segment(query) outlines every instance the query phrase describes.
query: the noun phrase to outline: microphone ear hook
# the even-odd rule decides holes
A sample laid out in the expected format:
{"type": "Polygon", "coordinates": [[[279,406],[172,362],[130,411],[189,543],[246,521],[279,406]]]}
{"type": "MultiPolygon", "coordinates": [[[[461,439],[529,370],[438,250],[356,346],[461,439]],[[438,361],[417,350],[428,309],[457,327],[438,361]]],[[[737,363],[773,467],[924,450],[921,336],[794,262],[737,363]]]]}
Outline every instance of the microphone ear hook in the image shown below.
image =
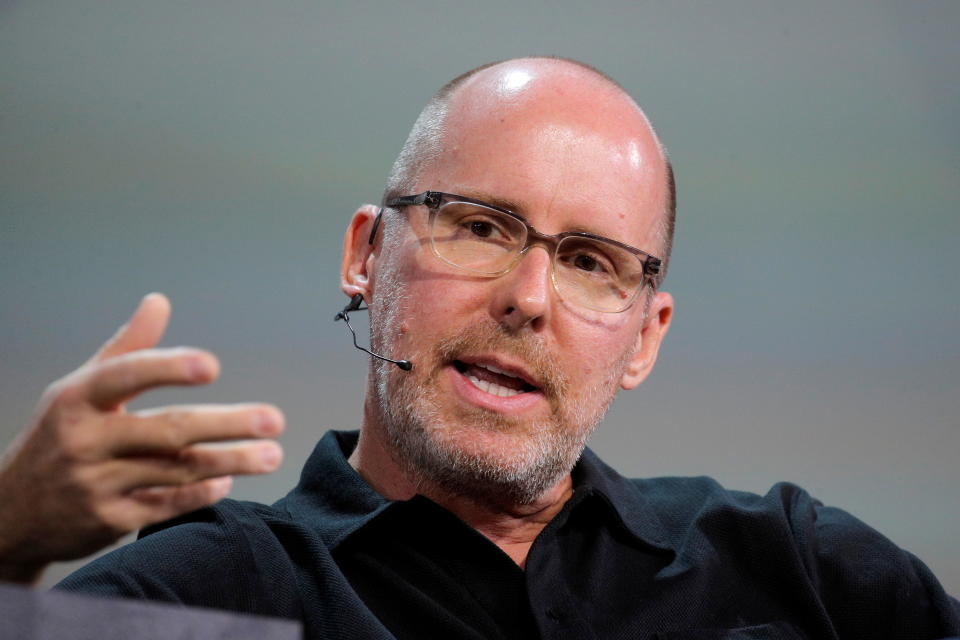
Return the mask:
{"type": "Polygon", "coordinates": [[[339,312],[334,316],[334,321],[341,320],[348,321],[348,317],[347,314],[354,311],[362,311],[367,309],[369,307],[361,307],[363,300],[363,294],[357,293],[351,297],[350,302],[339,312]]]}
{"type": "Polygon", "coordinates": [[[363,295],[358,293],[351,297],[351,301],[339,312],[334,316],[334,321],[343,320],[351,333],[354,347],[374,357],[394,364],[404,371],[410,371],[413,367],[412,362],[405,360],[394,360],[374,353],[368,349],[358,345],[355,331],[349,321],[348,314],[353,311],[364,311],[369,308],[365,306],[360,306],[363,302],[363,295]]]}

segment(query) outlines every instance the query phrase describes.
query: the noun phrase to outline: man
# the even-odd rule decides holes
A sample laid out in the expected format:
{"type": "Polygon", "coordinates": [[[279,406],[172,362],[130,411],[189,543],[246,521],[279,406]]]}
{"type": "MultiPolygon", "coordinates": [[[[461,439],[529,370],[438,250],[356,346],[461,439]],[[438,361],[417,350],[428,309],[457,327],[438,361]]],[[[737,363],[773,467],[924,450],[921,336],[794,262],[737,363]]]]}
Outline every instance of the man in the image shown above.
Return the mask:
{"type": "MultiPolygon", "coordinates": [[[[372,352],[361,431],[325,435],[307,464],[299,486],[273,507],[227,501],[148,529],[138,542],[107,556],[67,579],[62,588],[188,603],[304,620],[307,637],[505,638],[942,637],[960,631],[960,605],[947,596],[923,564],[844,512],[823,507],[796,487],[780,484],[764,497],[725,491],[707,478],[627,481],[582,448],[619,388],[633,389],[649,375],[671,320],[674,300],[659,288],[669,259],[674,206],[672,173],[661,145],[640,108],[610,79],[579,63],[535,57],[481,67],[443,87],[422,112],[390,175],[382,208],[363,206],[355,213],[345,237],[341,287],[352,300],[342,317],[365,301],[370,305],[372,352]]],[[[216,362],[205,352],[153,350],[166,323],[167,302],[156,296],[147,298],[128,325],[86,366],[51,389],[36,425],[2,471],[5,488],[21,482],[23,499],[0,523],[0,557],[8,557],[4,575],[30,581],[48,560],[77,555],[127,531],[214,502],[226,493],[229,474],[268,471],[280,455],[269,439],[215,450],[196,443],[246,437],[271,438],[281,430],[283,418],[271,407],[193,407],[126,415],[121,405],[134,394],[157,385],[203,383],[215,376],[216,362]],[[50,522],[70,522],[70,533],[52,532],[50,522]]]]}

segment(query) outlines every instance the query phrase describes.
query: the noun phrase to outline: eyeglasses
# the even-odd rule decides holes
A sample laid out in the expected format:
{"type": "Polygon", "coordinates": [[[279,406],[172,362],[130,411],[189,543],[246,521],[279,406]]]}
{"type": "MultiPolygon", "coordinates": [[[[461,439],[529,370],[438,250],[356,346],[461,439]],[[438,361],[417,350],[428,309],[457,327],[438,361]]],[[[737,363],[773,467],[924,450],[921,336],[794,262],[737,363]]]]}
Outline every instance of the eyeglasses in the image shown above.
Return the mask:
{"type": "MultiPolygon", "coordinates": [[[[420,194],[395,198],[385,203],[385,207],[398,208],[423,205],[429,209],[430,242],[434,254],[442,261],[454,267],[488,277],[505,275],[516,266],[530,247],[539,242],[551,248],[553,286],[562,299],[568,302],[598,311],[614,313],[625,311],[632,305],[647,281],[654,290],[658,286],[662,263],[660,259],[626,244],[587,232],[569,231],[554,235],[543,234],[534,229],[523,217],[506,209],[463,196],[428,190],[420,194]]],[[[374,222],[369,241],[372,245],[383,213],[382,208],[374,222]]]]}

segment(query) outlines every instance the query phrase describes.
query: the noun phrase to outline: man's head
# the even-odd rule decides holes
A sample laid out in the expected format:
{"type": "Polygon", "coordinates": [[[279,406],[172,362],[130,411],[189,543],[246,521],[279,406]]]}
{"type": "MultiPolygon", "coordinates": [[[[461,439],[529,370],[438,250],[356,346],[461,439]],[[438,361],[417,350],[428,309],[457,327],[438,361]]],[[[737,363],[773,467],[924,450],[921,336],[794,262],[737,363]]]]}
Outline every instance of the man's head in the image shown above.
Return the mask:
{"type": "MultiPolygon", "coordinates": [[[[478,74],[492,67],[537,60],[548,63],[553,62],[559,66],[570,65],[606,84],[632,103],[642,115],[640,108],[615,80],[601,71],[576,60],[553,58],[533,58],[490,63],[470,70],[448,82],[433,95],[419,115],[390,171],[384,192],[382,204],[399,196],[416,193],[416,187],[428,166],[439,157],[443,149],[444,137],[451,123],[449,119],[451,99],[461,86],[478,74]]],[[[659,219],[657,228],[658,244],[654,247],[645,247],[663,260],[664,274],[670,258],[675,226],[676,204],[674,176],[672,166],[661,144],[661,150],[666,167],[666,182],[667,196],[664,202],[663,216],[659,219]]],[[[513,82],[522,82],[526,68],[514,69],[513,82]]],[[[504,82],[512,82],[509,70],[505,75],[504,82]]]]}
{"type": "MultiPolygon", "coordinates": [[[[342,286],[349,295],[361,292],[371,305],[371,341],[378,350],[415,362],[410,374],[373,362],[365,428],[377,430],[399,465],[417,482],[484,500],[531,501],[570,471],[589,435],[620,387],[633,388],[648,375],[670,321],[673,299],[647,284],[632,307],[618,313],[599,312],[562,297],[553,277],[554,263],[546,245],[532,245],[512,270],[495,278],[460,270],[441,260],[431,247],[431,214],[424,205],[387,209],[376,243],[366,244],[376,209],[361,207],[347,232],[342,286]]],[[[586,66],[568,61],[535,57],[484,66],[449,83],[426,107],[391,173],[385,200],[430,190],[462,195],[511,210],[545,235],[581,230],[666,257],[672,226],[672,177],[662,149],[642,111],[613,81],[586,66]]]]}

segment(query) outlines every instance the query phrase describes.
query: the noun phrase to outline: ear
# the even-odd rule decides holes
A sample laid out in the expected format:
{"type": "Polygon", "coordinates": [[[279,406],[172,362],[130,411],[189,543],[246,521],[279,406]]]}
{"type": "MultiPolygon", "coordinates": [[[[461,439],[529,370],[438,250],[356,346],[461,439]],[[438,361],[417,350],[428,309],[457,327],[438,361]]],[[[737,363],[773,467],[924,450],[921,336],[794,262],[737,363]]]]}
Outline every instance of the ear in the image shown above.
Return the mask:
{"type": "Polygon", "coordinates": [[[368,303],[371,293],[371,286],[370,277],[372,273],[376,254],[374,250],[375,244],[370,244],[370,236],[379,208],[373,205],[366,204],[361,206],[354,214],[344,236],[343,256],[341,266],[341,289],[349,298],[360,293],[368,303]]]}
{"type": "Polygon", "coordinates": [[[656,292],[649,305],[644,323],[637,337],[633,355],[629,361],[621,379],[621,387],[626,390],[632,389],[639,385],[649,374],[653,367],[663,340],[670,326],[674,307],[673,297],[668,292],[656,292]]]}

